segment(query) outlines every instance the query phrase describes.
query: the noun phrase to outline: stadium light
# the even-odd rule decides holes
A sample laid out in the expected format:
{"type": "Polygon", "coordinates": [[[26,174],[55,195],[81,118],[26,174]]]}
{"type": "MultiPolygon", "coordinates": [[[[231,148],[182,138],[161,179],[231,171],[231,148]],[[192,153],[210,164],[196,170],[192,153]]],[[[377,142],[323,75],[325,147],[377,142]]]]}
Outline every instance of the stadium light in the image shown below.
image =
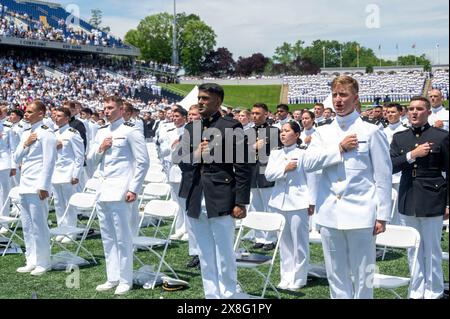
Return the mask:
{"type": "Polygon", "coordinates": [[[178,62],[177,43],[177,21],[176,14],[177,16],[176,7],[176,0],[174,0],[174,10],[173,29],[173,45],[172,64],[174,66],[178,66],[178,62]]]}

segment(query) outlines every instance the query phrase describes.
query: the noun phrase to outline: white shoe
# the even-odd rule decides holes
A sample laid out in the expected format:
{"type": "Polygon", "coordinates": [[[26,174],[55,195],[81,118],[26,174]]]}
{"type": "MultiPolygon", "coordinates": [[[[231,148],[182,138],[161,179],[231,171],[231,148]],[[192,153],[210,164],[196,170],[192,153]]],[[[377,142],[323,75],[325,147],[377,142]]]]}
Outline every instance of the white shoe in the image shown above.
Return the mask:
{"type": "Polygon", "coordinates": [[[289,286],[289,283],[285,281],[281,281],[277,286],[277,288],[284,290],[287,290],[289,286]]]}
{"type": "Polygon", "coordinates": [[[25,265],[27,266],[20,267],[16,269],[17,272],[22,273],[27,273],[32,271],[37,267],[34,265],[25,265]]]}
{"type": "Polygon", "coordinates": [[[175,233],[171,235],[170,238],[172,240],[179,240],[183,235],[183,233],[175,233]]]}
{"type": "Polygon", "coordinates": [[[116,289],[114,293],[116,295],[122,295],[127,293],[131,290],[132,286],[127,284],[119,284],[116,289]]]}
{"type": "Polygon", "coordinates": [[[40,266],[37,266],[34,270],[29,273],[34,276],[39,276],[44,274],[45,273],[50,270],[49,268],[45,268],[40,266]]]}
{"type": "Polygon", "coordinates": [[[113,289],[114,288],[120,283],[116,282],[112,282],[108,281],[103,284],[99,285],[96,287],[96,291],[101,292],[113,289]]]}
{"type": "Polygon", "coordinates": [[[59,235],[55,237],[55,241],[60,242],[65,238],[64,236],[60,235],[59,235]]]}
{"type": "Polygon", "coordinates": [[[189,239],[188,233],[184,233],[181,237],[180,240],[183,241],[188,241],[189,239]]]}
{"type": "Polygon", "coordinates": [[[8,233],[9,231],[7,228],[3,227],[1,227],[0,232],[1,235],[4,235],[8,233]]]}
{"type": "Polygon", "coordinates": [[[62,244],[66,244],[73,243],[73,240],[69,239],[71,238],[65,237],[61,240],[61,241],[62,244]]]}
{"type": "Polygon", "coordinates": [[[287,288],[286,289],[290,291],[297,291],[305,286],[306,285],[299,285],[289,284],[287,288]]]}

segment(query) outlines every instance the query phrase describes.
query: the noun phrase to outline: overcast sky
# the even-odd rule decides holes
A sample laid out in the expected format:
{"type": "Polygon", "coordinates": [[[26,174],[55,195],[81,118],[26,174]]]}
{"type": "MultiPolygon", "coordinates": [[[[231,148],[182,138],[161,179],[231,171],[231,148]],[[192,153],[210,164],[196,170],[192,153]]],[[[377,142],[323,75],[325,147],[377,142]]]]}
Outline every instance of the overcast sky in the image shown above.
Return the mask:
{"type": "MultiPolygon", "coordinates": [[[[260,52],[267,56],[272,56],[275,48],[285,42],[293,43],[300,39],[309,44],[316,39],[346,41],[356,41],[374,50],[377,55],[380,44],[383,58],[395,59],[397,54],[396,45],[398,45],[400,55],[414,54],[413,44],[416,44],[417,55],[426,54],[434,63],[449,64],[449,7],[448,0],[433,0],[429,1],[415,0],[342,0],[336,1],[310,0],[177,0],[177,12],[194,13],[214,29],[217,35],[217,47],[227,47],[236,59],[240,56],[248,56],[253,53],[260,52]]],[[[110,26],[113,34],[123,37],[129,29],[136,28],[143,17],[161,12],[173,12],[173,0],[79,0],[63,0],[57,1],[65,6],[69,4],[77,4],[82,18],[89,19],[91,9],[98,8],[103,11],[103,24],[110,26]]]]}

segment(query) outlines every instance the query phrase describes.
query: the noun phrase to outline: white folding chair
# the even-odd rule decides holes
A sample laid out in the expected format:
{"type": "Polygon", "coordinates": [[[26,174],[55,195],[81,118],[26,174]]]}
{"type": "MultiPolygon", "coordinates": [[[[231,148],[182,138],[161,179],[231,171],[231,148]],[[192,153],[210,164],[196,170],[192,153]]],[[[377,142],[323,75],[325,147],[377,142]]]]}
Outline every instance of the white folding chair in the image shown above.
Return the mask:
{"type": "Polygon", "coordinates": [[[51,248],[53,247],[54,243],[58,244],[63,250],[70,252],[71,251],[60,242],[55,240],[58,235],[68,239],[77,246],[75,254],[77,257],[81,249],[90,256],[95,264],[98,264],[92,253],[87,248],[83,246],[83,243],[86,238],[96,214],[96,195],[88,193],[76,193],[72,195],[62,218],[63,221],[70,207],[83,210],[90,210],[89,220],[85,226],[78,227],[63,225],[50,229],[50,234],[52,239],[51,248]],[[74,236],[78,236],[81,235],[81,239],[78,241],[72,238],[74,236]]]}
{"type": "Polygon", "coordinates": [[[161,164],[157,163],[154,163],[150,164],[148,171],[152,172],[153,173],[163,172],[164,171],[164,167],[161,164]]]}
{"type": "Polygon", "coordinates": [[[145,177],[144,182],[145,184],[152,183],[165,183],[167,180],[166,176],[164,173],[160,172],[154,172],[148,171],[145,177]]]}
{"type": "MultiPolygon", "coordinates": [[[[416,229],[406,226],[386,225],[386,231],[376,236],[376,244],[378,245],[395,248],[410,249],[414,249],[413,262],[410,270],[410,274],[414,274],[417,263],[418,253],[420,242],[420,234],[416,229]]],[[[375,273],[374,278],[374,288],[382,288],[390,290],[397,298],[402,298],[394,289],[399,287],[410,286],[411,277],[400,277],[402,276],[375,273]]],[[[408,299],[410,295],[410,287],[408,289],[408,299]]]]}
{"type": "Polygon", "coordinates": [[[443,221],[443,226],[444,226],[447,233],[449,233],[449,219],[443,221]]]}
{"type": "MultiPolygon", "coordinates": [[[[146,236],[133,237],[133,245],[137,248],[146,249],[158,257],[159,261],[156,274],[150,289],[154,289],[163,264],[171,271],[174,276],[178,279],[178,276],[172,267],[165,261],[165,256],[170,242],[170,236],[172,235],[175,226],[177,213],[179,209],[179,205],[175,201],[152,200],[145,205],[144,213],[141,218],[141,224],[145,216],[146,217],[150,217],[157,218],[159,221],[152,237],[146,236]],[[169,232],[166,234],[160,230],[160,224],[163,219],[170,219],[172,220],[169,232]],[[159,253],[153,248],[159,246],[164,246],[162,254],[159,253]]],[[[145,265],[135,252],[134,256],[141,265],[145,265]]]]}
{"type": "Polygon", "coordinates": [[[7,216],[0,215],[0,226],[4,225],[3,226],[8,231],[4,234],[0,235],[3,240],[0,242],[0,246],[3,250],[2,256],[4,256],[12,244],[15,237],[23,242],[23,239],[17,234],[17,230],[20,223],[20,209],[19,202],[20,200],[19,187],[13,187],[10,191],[6,200],[1,209],[1,212],[8,212],[7,216]],[[15,212],[9,210],[11,205],[15,208],[15,212]],[[3,243],[6,242],[6,244],[3,243]]]}
{"type": "MultiPolygon", "coordinates": [[[[161,200],[169,200],[170,196],[171,188],[169,184],[161,183],[150,183],[145,185],[142,192],[138,197],[139,201],[139,213],[142,219],[144,212],[145,204],[152,200],[158,199],[161,200]]],[[[151,225],[155,226],[156,223],[153,218],[148,218],[147,216],[145,225],[151,225]]],[[[141,222],[139,227],[143,227],[143,222],[141,222]]]]}
{"type": "Polygon", "coordinates": [[[154,199],[168,200],[170,196],[171,188],[169,184],[161,183],[150,183],[146,185],[145,185],[142,192],[139,196],[139,200],[140,200],[139,204],[140,206],[144,203],[154,199]]]}
{"type": "Polygon", "coordinates": [[[101,185],[101,180],[98,178],[92,178],[88,180],[87,179],[83,192],[88,193],[93,193],[94,193],[94,195],[101,185]]]}
{"type": "Polygon", "coordinates": [[[262,293],[260,297],[263,299],[268,285],[273,289],[280,299],[280,294],[274,285],[270,282],[270,278],[278,250],[281,237],[285,224],[285,220],[284,216],[278,213],[254,212],[249,212],[246,217],[242,220],[234,246],[234,250],[236,254],[236,260],[238,268],[245,268],[254,270],[257,273],[263,278],[264,282],[262,293]],[[248,253],[245,247],[245,243],[242,239],[244,232],[251,229],[255,230],[266,231],[272,231],[277,233],[277,240],[275,248],[272,252],[267,255],[248,253]],[[267,273],[265,274],[257,268],[267,264],[270,267],[267,273]]]}
{"type": "MultiPolygon", "coordinates": [[[[391,199],[392,204],[391,215],[391,222],[393,221],[397,212],[398,195],[398,191],[394,188],[392,188],[391,199]]],[[[383,250],[382,258],[380,259],[384,260],[387,251],[387,247],[384,247],[383,250]]]]}

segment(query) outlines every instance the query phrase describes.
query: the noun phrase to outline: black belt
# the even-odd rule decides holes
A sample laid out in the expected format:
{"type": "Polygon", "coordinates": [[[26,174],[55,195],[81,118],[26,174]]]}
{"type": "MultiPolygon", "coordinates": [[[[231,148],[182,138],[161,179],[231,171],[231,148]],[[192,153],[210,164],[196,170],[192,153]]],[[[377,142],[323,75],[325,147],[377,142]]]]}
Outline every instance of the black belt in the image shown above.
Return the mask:
{"type": "Polygon", "coordinates": [[[412,172],[412,177],[415,178],[432,178],[443,177],[441,172],[439,171],[422,171],[415,169],[413,169],[412,172]]]}

